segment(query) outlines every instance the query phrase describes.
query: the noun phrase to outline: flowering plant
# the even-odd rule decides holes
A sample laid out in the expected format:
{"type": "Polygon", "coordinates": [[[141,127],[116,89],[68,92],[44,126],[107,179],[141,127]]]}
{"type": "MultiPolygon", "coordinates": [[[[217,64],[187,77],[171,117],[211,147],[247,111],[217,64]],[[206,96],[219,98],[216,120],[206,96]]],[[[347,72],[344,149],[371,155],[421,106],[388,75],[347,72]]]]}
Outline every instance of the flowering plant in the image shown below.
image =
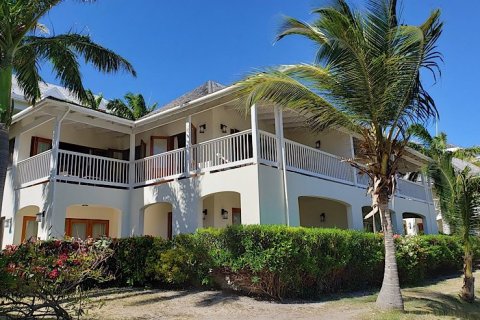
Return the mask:
{"type": "Polygon", "coordinates": [[[84,241],[76,239],[68,239],[66,240],[32,241],[25,242],[18,246],[8,246],[0,254],[0,316],[32,318],[44,318],[71,319],[73,315],[80,315],[84,313],[82,305],[86,299],[81,290],[89,281],[102,282],[112,279],[105,267],[105,262],[112,254],[109,239],[103,239],[95,241],[91,239],[84,241]]]}

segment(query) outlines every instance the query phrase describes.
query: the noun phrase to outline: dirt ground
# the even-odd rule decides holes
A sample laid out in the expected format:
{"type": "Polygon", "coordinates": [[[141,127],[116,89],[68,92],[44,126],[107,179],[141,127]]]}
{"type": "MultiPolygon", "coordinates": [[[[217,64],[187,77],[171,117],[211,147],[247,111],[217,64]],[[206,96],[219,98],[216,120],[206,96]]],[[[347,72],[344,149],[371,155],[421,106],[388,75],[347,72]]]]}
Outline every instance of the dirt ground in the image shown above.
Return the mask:
{"type": "MultiPolygon", "coordinates": [[[[112,289],[100,291],[98,299],[105,303],[101,308],[92,309],[86,318],[111,320],[130,319],[262,319],[282,320],[287,319],[396,319],[480,319],[480,304],[478,300],[473,304],[468,304],[459,300],[457,294],[463,281],[460,277],[456,277],[439,281],[423,287],[407,288],[402,291],[405,301],[406,313],[382,313],[375,308],[375,294],[359,294],[347,296],[330,297],[323,301],[285,301],[281,303],[272,301],[260,300],[249,297],[217,291],[197,291],[193,290],[181,291],[126,289],[112,289]]],[[[480,278],[480,272],[476,272],[476,279],[480,278]]],[[[476,289],[477,296],[480,296],[480,290],[476,289]]]]}

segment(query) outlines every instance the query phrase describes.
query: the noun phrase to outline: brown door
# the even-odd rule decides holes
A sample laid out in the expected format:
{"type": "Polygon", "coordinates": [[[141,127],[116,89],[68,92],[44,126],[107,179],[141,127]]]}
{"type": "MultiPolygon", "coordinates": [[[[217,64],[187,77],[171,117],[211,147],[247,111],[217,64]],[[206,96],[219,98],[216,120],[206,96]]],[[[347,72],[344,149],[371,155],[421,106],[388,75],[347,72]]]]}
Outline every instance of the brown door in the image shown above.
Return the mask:
{"type": "Polygon", "coordinates": [[[172,216],[172,212],[168,212],[168,239],[172,239],[173,234],[172,231],[172,227],[173,221],[172,216]]]}
{"type": "Polygon", "coordinates": [[[85,239],[89,237],[94,238],[98,238],[104,236],[109,236],[109,220],[84,219],[80,219],[66,218],[66,235],[70,237],[85,239]]]}
{"type": "Polygon", "coordinates": [[[21,240],[22,242],[31,238],[37,238],[38,230],[38,223],[35,216],[24,216],[23,218],[22,231],[22,235],[21,240]]]}
{"type": "Polygon", "coordinates": [[[232,208],[232,225],[241,225],[241,209],[239,208],[232,208]]]}
{"type": "Polygon", "coordinates": [[[53,140],[44,138],[38,137],[32,137],[31,144],[30,156],[33,156],[43,152],[51,149],[52,147],[52,141],[53,140]]]}

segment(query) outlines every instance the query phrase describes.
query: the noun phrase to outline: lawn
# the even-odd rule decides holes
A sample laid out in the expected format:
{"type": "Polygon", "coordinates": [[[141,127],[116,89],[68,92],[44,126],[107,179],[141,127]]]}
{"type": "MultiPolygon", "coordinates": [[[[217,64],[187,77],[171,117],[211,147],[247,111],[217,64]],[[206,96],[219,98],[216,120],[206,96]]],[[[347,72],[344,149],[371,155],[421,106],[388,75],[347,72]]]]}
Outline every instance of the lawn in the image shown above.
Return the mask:
{"type": "MultiPolygon", "coordinates": [[[[334,296],[327,298],[323,301],[285,301],[281,303],[215,291],[186,290],[181,291],[126,289],[110,289],[99,292],[99,297],[105,304],[99,309],[91,310],[87,318],[94,319],[233,319],[273,319],[279,320],[288,319],[378,319],[394,320],[413,319],[480,319],[480,300],[472,304],[465,303],[459,300],[457,294],[463,280],[459,276],[446,279],[440,279],[425,286],[408,288],[403,290],[406,313],[382,312],[375,309],[375,294],[361,293],[352,295],[334,296]]],[[[480,272],[476,272],[476,277],[480,279],[480,272]]],[[[480,297],[480,290],[476,289],[476,294],[480,297]]]]}

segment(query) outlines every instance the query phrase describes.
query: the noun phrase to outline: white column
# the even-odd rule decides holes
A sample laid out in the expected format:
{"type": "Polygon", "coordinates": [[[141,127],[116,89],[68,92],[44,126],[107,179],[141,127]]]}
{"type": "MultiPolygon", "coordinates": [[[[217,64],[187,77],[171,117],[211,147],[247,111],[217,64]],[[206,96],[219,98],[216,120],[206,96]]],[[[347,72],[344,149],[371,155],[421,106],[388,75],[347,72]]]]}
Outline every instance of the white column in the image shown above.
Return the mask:
{"type": "Polygon", "coordinates": [[[12,165],[13,175],[12,174],[13,183],[16,190],[19,186],[20,187],[18,179],[18,172],[17,168],[19,155],[20,142],[21,138],[21,134],[17,135],[19,136],[14,137],[14,149],[12,159],[12,165]]]}
{"type": "Polygon", "coordinates": [[[258,152],[260,145],[258,127],[258,122],[257,107],[255,104],[251,106],[251,121],[252,137],[252,141],[253,157],[254,163],[258,163],[259,158],[258,156],[258,152]]]}
{"type": "Polygon", "coordinates": [[[189,115],[186,120],[186,126],[185,130],[186,134],[185,153],[185,172],[186,176],[190,176],[191,166],[191,130],[192,124],[191,115],[189,115]]]}
{"type": "Polygon", "coordinates": [[[288,188],[286,166],[286,154],[284,137],[283,118],[283,112],[281,107],[275,105],[274,109],[275,115],[275,126],[277,141],[277,160],[279,164],[279,169],[282,170],[282,176],[283,194],[285,209],[285,222],[288,227],[290,224],[290,212],[289,203],[288,188]]]}
{"type": "Polygon", "coordinates": [[[54,181],[56,174],[58,160],[59,148],[60,139],[61,127],[62,121],[64,117],[58,118],[60,117],[57,117],[54,124],[52,140],[52,149],[50,163],[50,181],[54,181]]]}
{"type": "MultiPolygon", "coordinates": [[[[353,161],[355,158],[354,141],[354,139],[352,135],[350,135],[350,141],[351,155],[353,161]]],[[[357,169],[353,167],[352,166],[353,177],[353,181],[354,185],[357,185],[357,169]]]]}
{"type": "Polygon", "coordinates": [[[129,137],[129,181],[130,189],[133,189],[135,182],[135,145],[136,143],[135,138],[135,134],[131,133],[129,137]]]}

